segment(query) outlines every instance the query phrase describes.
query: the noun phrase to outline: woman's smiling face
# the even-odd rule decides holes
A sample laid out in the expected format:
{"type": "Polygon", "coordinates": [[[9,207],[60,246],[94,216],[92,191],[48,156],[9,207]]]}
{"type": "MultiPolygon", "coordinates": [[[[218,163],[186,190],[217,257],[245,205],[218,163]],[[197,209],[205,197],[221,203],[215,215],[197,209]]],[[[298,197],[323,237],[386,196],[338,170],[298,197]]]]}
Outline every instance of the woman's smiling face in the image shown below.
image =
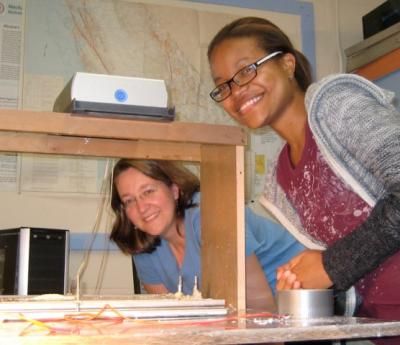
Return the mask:
{"type": "Polygon", "coordinates": [[[121,173],[115,180],[115,185],[127,216],[132,223],[140,230],[154,236],[164,236],[170,231],[176,231],[176,201],[179,196],[179,189],[175,184],[168,186],[162,182],[152,178],[133,168],[129,168],[121,173]]]}
{"type": "MultiPolygon", "coordinates": [[[[295,66],[294,57],[290,54],[280,54],[263,64],[257,68],[257,76],[246,85],[239,86],[232,82],[230,85],[232,94],[220,103],[228,114],[238,122],[250,128],[258,128],[268,125],[272,125],[281,115],[293,99],[293,95],[295,91],[295,85],[292,81],[295,66]]],[[[255,62],[269,53],[261,49],[254,38],[231,38],[223,41],[215,47],[210,57],[210,65],[212,76],[216,85],[218,85],[230,79],[241,69],[255,62]]]]}

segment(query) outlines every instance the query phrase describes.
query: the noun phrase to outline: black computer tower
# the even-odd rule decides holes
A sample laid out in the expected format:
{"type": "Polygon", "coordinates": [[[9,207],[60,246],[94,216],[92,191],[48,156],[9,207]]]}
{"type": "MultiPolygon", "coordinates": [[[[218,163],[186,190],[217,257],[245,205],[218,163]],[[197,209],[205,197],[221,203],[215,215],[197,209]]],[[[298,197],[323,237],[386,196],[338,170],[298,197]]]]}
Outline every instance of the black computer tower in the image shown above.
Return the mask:
{"type": "Polygon", "coordinates": [[[56,293],[59,294],[66,294],[68,287],[69,245],[69,230],[38,228],[22,227],[20,228],[8,229],[0,230],[0,294],[5,295],[35,295],[56,293]]]}

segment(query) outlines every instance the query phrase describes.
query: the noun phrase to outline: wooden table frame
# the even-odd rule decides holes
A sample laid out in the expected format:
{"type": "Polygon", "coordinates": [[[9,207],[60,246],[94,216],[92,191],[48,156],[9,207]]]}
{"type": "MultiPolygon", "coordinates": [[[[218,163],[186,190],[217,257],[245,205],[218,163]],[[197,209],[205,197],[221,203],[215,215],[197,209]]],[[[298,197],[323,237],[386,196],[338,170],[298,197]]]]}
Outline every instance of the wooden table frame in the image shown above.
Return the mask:
{"type": "Polygon", "coordinates": [[[165,123],[125,119],[92,117],[50,112],[25,111],[1,109],[0,114],[0,152],[20,152],[73,155],[97,157],[118,157],[163,159],[193,162],[199,162],[202,195],[201,202],[202,232],[202,292],[205,297],[225,299],[226,304],[240,311],[245,310],[244,232],[244,146],[246,142],[245,132],[240,127],[192,123],[173,122],[165,123]]]}
{"type": "MultiPolygon", "coordinates": [[[[202,196],[201,200],[202,234],[202,292],[205,297],[222,298],[237,311],[238,319],[245,308],[244,231],[244,147],[246,143],[244,131],[240,127],[176,122],[163,123],[75,116],[61,113],[6,110],[0,110],[0,151],[74,155],[84,156],[148,158],[199,162],[200,166],[202,196]]],[[[319,320],[307,322],[288,321],[280,325],[273,324],[257,325],[260,317],[237,322],[228,317],[226,326],[220,324],[190,328],[151,329],[149,334],[145,329],[134,329],[129,333],[124,329],[125,323],[117,324],[102,335],[82,335],[20,336],[20,329],[27,325],[19,322],[1,324],[0,337],[3,342],[19,344],[100,344],[169,344],[173,343],[188,344],[239,344],[326,339],[339,339],[396,335],[400,333],[400,322],[389,322],[361,320],[354,318],[330,318],[323,323],[319,320]]]]}

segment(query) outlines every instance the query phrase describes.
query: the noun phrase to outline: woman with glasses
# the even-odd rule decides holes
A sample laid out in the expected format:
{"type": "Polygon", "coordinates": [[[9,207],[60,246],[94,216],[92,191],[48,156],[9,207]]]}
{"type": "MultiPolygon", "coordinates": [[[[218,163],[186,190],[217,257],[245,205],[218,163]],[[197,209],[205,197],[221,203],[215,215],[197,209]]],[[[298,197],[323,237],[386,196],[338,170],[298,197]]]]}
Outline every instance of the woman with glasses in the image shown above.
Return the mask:
{"type": "MultiPolygon", "coordinates": [[[[111,205],[116,217],[110,237],[124,253],[132,255],[141,282],[146,292],[156,294],[181,292],[186,295],[191,295],[195,287],[201,291],[200,247],[201,243],[199,178],[181,164],[167,161],[120,159],[113,169],[111,205]]],[[[253,309],[275,311],[273,293],[276,283],[275,269],[305,248],[279,225],[246,209],[245,217],[246,229],[246,271],[247,307],[253,309]]]]}
{"type": "MultiPolygon", "coordinates": [[[[393,94],[356,75],[343,74],[330,76],[313,85],[309,64],[303,54],[294,48],[287,35],[271,22],[261,18],[249,17],[236,20],[222,28],[211,41],[208,52],[211,73],[216,86],[210,93],[211,98],[220,104],[231,117],[241,124],[251,128],[271,127],[286,142],[275,162],[270,163],[261,203],[298,239],[309,248],[278,269],[278,289],[305,288],[331,288],[344,291],[354,286],[363,300],[357,315],[386,319],[400,319],[400,174],[400,115],[392,104],[393,94]]],[[[400,339],[373,340],[380,344],[400,344],[400,339]]]]}

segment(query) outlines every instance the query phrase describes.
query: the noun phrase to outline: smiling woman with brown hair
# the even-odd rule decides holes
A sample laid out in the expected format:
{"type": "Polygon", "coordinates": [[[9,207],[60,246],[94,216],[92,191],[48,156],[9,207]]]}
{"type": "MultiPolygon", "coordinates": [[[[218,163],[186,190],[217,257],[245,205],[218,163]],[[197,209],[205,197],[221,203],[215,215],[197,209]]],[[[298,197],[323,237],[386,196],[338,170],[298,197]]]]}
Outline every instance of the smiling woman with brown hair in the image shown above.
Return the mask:
{"type": "MultiPolygon", "coordinates": [[[[141,283],[148,293],[176,293],[181,276],[183,294],[192,294],[196,276],[201,290],[201,240],[199,179],[180,163],[166,161],[121,159],[113,169],[113,187],[111,204],[116,217],[110,237],[124,253],[132,254],[141,283]]],[[[275,311],[274,291],[276,282],[275,269],[305,248],[279,225],[253,213],[248,207],[245,212],[246,274],[246,300],[248,309],[275,311]]]]}

